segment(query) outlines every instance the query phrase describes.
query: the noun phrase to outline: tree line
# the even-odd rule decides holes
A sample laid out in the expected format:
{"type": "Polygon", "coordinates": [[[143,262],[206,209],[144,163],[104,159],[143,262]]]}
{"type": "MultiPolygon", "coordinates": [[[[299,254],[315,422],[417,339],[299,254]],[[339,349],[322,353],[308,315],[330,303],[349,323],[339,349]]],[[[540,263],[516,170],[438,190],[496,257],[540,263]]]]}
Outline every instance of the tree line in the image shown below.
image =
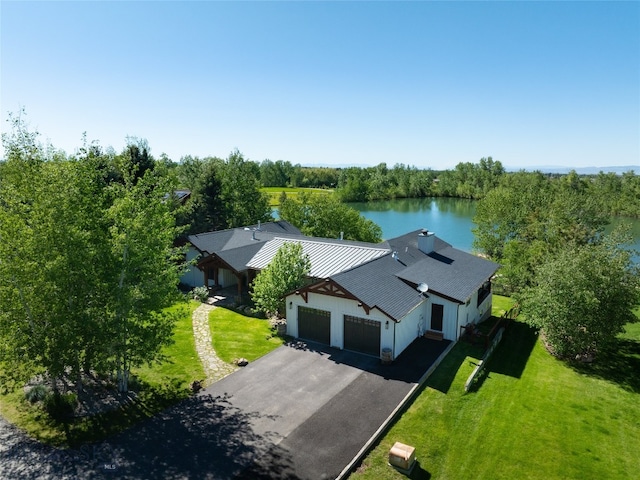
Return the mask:
{"type": "MultiPolygon", "coordinates": [[[[305,187],[334,189],[342,202],[361,202],[402,198],[417,198],[437,196],[477,199],[481,199],[512,176],[517,176],[525,172],[507,172],[501,162],[490,157],[482,157],[477,163],[460,162],[452,169],[443,170],[423,169],[399,163],[389,168],[385,162],[373,167],[349,167],[345,168],[323,167],[305,167],[280,160],[275,162],[267,160],[255,165],[260,184],[266,187],[305,187]]],[[[538,172],[530,172],[542,177],[547,184],[559,184],[568,183],[584,191],[597,200],[605,214],[615,216],[640,217],[640,177],[632,171],[621,174],[600,172],[594,175],[578,175],[574,170],[566,174],[549,174],[538,172]]]]}

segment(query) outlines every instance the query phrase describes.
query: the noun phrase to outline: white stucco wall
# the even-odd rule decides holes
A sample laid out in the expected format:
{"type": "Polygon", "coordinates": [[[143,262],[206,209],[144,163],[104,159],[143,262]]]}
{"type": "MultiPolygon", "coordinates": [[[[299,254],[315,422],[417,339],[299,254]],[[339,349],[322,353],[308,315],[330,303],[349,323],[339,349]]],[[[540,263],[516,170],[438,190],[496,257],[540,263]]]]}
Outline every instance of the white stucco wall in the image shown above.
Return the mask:
{"type": "Polygon", "coordinates": [[[394,357],[395,358],[417,338],[424,333],[427,326],[426,308],[429,303],[427,299],[413,310],[399,322],[394,324],[395,332],[395,348],[393,349],[394,357]]]}
{"type": "Polygon", "coordinates": [[[486,319],[491,315],[492,297],[491,293],[485,298],[481,305],[477,305],[478,292],[475,292],[468,303],[459,306],[458,326],[456,339],[459,339],[461,327],[471,323],[476,324],[486,319]]]}
{"type": "Polygon", "coordinates": [[[391,348],[394,359],[417,338],[426,331],[430,329],[431,311],[432,303],[443,305],[443,336],[446,340],[457,341],[460,334],[460,326],[469,323],[477,323],[490,315],[492,298],[490,294],[481,305],[477,307],[477,292],[470,300],[468,305],[458,303],[430,294],[428,298],[400,321],[396,323],[380,311],[374,308],[367,315],[364,309],[358,306],[358,301],[324,295],[309,293],[307,303],[300,295],[290,294],[286,299],[287,333],[294,337],[298,337],[298,325],[297,320],[298,306],[313,308],[331,312],[331,331],[330,346],[340,349],[344,349],[344,315],[351,315],[381,322],[381,341],[380,348],[391,348]],[[387,329],[387,320],[389,324],[387,329]]]}
{"type": "Polygon", "coordinates": [[[289,295],[286,300],[287,334],[298,338],[298,327],[297,318],[298,306],[319,309],[331,312],[331,341],[330,346],[340,349],[344,349],[344,315],[350,315],[380,322],[381,326],[381,348],[392,347],[393,343],[393,321],[377,309],[373,309],[367,314],[363,308],[358,306],[357,301],[324,295],[309,293],[307,304],[300,295],[289,295]],[[386,328],[386,320],[389,320],[389,328],[386,328]]]}
{"type": "MultiPolygon", "coordinates": [[[[189,270],[184,273],[181,278],[180,282],[191,287],[204,286],[204,275],[202,271],[198,269],[195,265],[190,265],[189,270]]],[[[186,253],[186,259],[188,263],[195,259],[199,256],[199,253],[192,245],[186,253]]]]}
{"type": "Polygon", "coordinates": [[[433,304],[438,304],[443,306],[443,318],[442,333],[444,339],[455,341],[458,337],[456,332],[458,321],[458,310],[459,304],[431,293],[429,293],[429,301],[425,303],[426,330],[431,330],[431,313],[433,304]]]}

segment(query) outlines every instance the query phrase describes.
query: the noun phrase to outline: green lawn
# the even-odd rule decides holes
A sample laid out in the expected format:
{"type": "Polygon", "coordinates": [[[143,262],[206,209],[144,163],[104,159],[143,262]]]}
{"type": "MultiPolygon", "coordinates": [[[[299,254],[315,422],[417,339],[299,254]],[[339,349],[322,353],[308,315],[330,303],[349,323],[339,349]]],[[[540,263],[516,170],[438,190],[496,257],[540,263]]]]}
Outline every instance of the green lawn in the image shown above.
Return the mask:
{"type": "Polygon", "coordinates": [[[187,304],[178,304],[168,309],[178,314],[178,320],[174,329],[174,343],[163,350],[166,360],[160,364],[146,366],[136,369],[133,373],[146,383],[158,385],[175,383],[185,389],[194,380],[201,380],[205,378],[205,374],[197,354],[193,336],[192,313],[201,304],[196,301],[191,301],[187,304]]]}
{"type": "Polygon", "coordinates": [[[210,312],[209,321],[214,349],[220,358],[226,362],[230,363],[237,359],[242,358],[252,361],[270,352],[284,343],[284,339],[274,336],[268,321],[245,316],[227,308],[217,308],[210,312]]]}
{"type": "Polygon", "coordinates": [[[279,198],[282,192],[285,192],[289,198],[297,198],[300,192],[305,192],[317,194],[331,194],[334,190],[330,189],[286,187],[262,187],[260,190],[268,195],[269,199],[269,206],[274,207],[279,205],[279,198]]]}
{"type": "MultiPolygon", "coordinates": [[[[550,356],[541,345],[534,330],[520,322],[513,322],[488,365],[488,373],[477,391],[465,395],[463,385],[481,354],[465,342],[458,343],[428,381],[416,399],[364,460],[352,479],[399,479],[407,478],[387,465],[388,452],[395,440],[415,446],[419,463],[410,478],[455,479],[625,479],[637,477],[640,467],[640,380],[640,329],[637,324],[629,326],[616,355],[603,355],[601,362],[608,366],[572,368],[550,356]]],[[[495,311],[504,308],[503,299],[494,297],[495,311]]]]}
{"type": "Polygon", "coordinates": [[[165,362],[137,369],[131,373],[138,378],[132,378],[130,386],[141,385],[136,400],[123,409],[87,418],[77,418],[65,423],[53,420],[39,408],[30,405],[25,401],[22,389],[0,396],[0,414],[38,440],[49,444],[61,446],[75,446],[89,442],[99,441],[161,411],[170,405],[189,395],[187,386],[193,379],[204,379],[204,373],[196,352],[193,338],[191,315],[193,311],[199,304],[195,302],[180,303],[169,309],[178,315],[174,330],[175,343],[162,350],[167,359],[165,362]]]}

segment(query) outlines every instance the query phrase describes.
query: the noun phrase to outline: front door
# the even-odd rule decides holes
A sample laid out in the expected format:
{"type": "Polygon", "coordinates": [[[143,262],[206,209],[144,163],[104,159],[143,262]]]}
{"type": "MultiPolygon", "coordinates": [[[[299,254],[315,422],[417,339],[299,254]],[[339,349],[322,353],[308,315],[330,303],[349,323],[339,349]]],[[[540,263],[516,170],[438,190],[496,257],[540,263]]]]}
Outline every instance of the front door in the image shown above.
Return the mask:
{"type": "Polygon", "coordinates": [[[443,329],[443,312],[444,306],[439,304],[432,304],[431,313],[431,325],[430,329],[434,331],[439,331],[440,333],[443,329]]]}

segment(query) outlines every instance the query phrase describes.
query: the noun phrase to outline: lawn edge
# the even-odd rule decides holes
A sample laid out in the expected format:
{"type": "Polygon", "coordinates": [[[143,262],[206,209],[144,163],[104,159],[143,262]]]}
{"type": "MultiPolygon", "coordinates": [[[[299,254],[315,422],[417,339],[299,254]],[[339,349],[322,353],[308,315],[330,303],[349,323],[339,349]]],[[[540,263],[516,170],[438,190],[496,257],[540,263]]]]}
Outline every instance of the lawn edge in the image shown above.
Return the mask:
{"type": "Polygon", "coordinates": [[[405,396],[387,418],[374,433],[346,467],[340,473],[335,480],[343,480],[347,478],[359,462],[361,462],[374,446],[386,432],[391,425],[409,403],[413,401],[416,394],[423,386],[431,375],[458,342],[451,342],[419,380],[405,396]]]}

